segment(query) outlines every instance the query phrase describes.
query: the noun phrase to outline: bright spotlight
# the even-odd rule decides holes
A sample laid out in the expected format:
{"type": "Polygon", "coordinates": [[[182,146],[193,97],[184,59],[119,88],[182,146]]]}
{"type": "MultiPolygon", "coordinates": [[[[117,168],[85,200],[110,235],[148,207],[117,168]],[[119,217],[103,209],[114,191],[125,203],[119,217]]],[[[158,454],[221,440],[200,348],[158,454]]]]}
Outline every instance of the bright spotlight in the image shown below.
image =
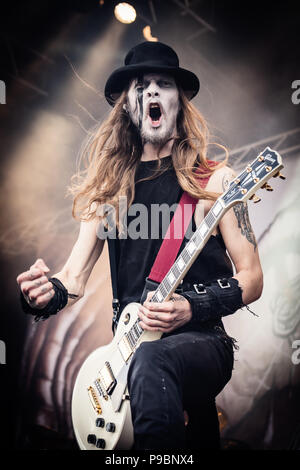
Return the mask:
{"type": "Polygon", "coordinates": [[[129,24],[135,21],[136,17],[136,12],[134,8],[134,7],[127,3],[120,3],[115,6],[114,13],[117,20],[123,23],[128,24],[129,24]]]}
{"type": "Polygon", "coordinates": [[[143,28],[143,35],[146,40],[149,41],[155,42],[158,41],[158,38],[152,36],[151,29],[152,28],[148,25],[143,28]]]}

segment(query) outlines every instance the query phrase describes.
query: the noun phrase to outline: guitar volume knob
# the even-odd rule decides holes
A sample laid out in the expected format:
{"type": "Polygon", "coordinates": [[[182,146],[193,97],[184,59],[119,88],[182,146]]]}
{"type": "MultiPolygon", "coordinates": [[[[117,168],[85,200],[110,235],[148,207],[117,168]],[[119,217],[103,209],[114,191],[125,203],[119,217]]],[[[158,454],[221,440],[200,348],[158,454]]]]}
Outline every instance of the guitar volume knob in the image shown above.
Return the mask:
{"type": "Polygon", "coordinates": [[[87,442],[90,444],[95,444],[97,439],[95,434],[89,434],[87,437],[87,442]]]}
{"type": "Polygon", "coordinates": [[[96,427],[100,427],[102,428],[104,427],[105,421],[103,418],[97,418],[95,423],[96,427]]]}
{"type": "Polygon", "coordinates": [[[114,432],[116,427],[114,423],[110,422],[108,423],[107,423],[106,427],[106,431],[109,432],[114,432]]]}
{"type": "Polygon", "coordinates": [[[105,440],[100,438],[98,439],[97,439],[96,443],[96,447],[99,448],[104,449],[106,444],[105,440]]]}

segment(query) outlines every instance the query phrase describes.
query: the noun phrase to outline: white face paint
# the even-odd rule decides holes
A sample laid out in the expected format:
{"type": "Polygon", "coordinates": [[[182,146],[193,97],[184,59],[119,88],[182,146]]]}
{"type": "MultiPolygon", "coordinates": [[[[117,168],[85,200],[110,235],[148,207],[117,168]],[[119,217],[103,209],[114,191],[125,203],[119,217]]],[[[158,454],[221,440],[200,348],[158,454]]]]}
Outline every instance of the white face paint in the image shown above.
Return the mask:
{"type": "Polygon", "coordinates": [[[176,121],[179,109],[179,95],[177,86],[173,77],[166,74],[153,73],[146,74],[139,80],[133,78],[128,91],[128,112],[133,122],[139,130],[144,143],[151,143],[154,145],[159,145],[163,144],[176,133],[176,121]]]}

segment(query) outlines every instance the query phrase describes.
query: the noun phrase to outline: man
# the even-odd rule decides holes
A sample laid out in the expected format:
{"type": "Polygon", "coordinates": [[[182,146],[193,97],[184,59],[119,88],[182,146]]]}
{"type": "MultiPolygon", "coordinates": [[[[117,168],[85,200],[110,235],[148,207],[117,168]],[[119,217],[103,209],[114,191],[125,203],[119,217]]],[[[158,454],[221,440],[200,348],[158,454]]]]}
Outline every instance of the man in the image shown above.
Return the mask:
{"type": "MultiPolygon", "coordinates": [[[[250,225],[246,205],[241,203],[227,212],[186,275],[182,286],[169,301],[158,303],[150,302],[153,283],[144,285],[165,235],[164,220],[152,220],[152,206],[166,204],[171,208],[178,202],[184,190],[198,201],[190,229],[195,230],[212,205],[217,195],[226,189],[234,173],[224,162],[219,164],[207,160],[208,133],[204,119],[190,102],[199,90],[199,79],[191,72],[179,67],[178,57],[170,47],[158,42],[140,44],[129,51],[125,59],[125,65],[113,72],[106,83],[105,96],[114,109],[88,143],[84,152],[88,159],[88,169],[73,191],[75,195],[73,210],[74,217],[79,212],[81,220],[79,236],[66,263],[61,271],[48,280],[49,269],[42,259],[38,259],[29,270],[18,276],[24,310],[34,314],[39,318],[46,318],[82,296],[91,271],[103,248],[105,238],[99,236],[99,227],[108,226],[104,208],[109,204],[116,210],[117,242],[117,285],[121,311],[128,302],[142,300],[139,314],[140,324],[144,330],[163,332],[159,341],[142,343],[133,356],[128,375],[128,380],[136,449],[178,449],[188,447],[219,448],[218,423],[215,406],[215,398],[231,377],[233,362],[233,340],[226,335],[221,318],[256,300],[261,295],[263,279],[255,238],[250,225]],[[131,208],[136,204],[141,204],[148,209],[148,236],[139,238],[124,229],[136,220],[131,208]],[[119,202],[121,196],[127,196],[126,224],[119,202]],[[192,440],[186,429],[193,429],[192,440]],[[226,249],[235,268],[235,276],[226,249]],[[184,425],[188,415],[189,426],[184,425]]],[[[187,241],[187,234],[181,246],[180,252],[187,241]]]]}

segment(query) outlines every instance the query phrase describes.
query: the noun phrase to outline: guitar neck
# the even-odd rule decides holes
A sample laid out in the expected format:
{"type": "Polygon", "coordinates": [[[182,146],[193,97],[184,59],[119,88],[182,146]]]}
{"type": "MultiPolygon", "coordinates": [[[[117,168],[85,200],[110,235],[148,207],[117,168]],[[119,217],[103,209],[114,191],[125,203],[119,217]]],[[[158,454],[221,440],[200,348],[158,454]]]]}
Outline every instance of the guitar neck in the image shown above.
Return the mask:
{"type": "Polygon", "coordinates": [[[218,198],[208,213],[190,239],[156,290],[151,299],[154,302],[163,302],[168,300],[174,292],[200,253],[224,214],[228,209],[223,203],[221,198],[218,198]]]}

